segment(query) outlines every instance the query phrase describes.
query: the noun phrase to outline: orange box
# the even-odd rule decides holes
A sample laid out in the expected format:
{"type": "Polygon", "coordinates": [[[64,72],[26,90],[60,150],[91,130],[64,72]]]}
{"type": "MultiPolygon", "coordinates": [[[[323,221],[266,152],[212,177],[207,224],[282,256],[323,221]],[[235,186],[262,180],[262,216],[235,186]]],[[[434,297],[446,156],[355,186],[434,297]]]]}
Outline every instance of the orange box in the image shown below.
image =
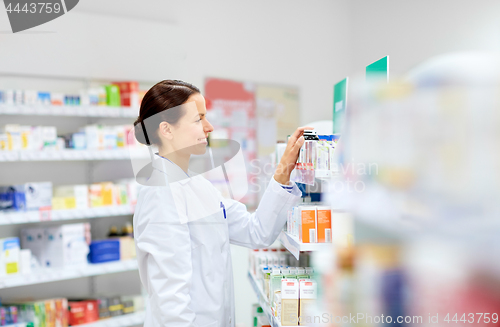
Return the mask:
{"type": "Polygon", "coordinates": [[[327,206],[317,206],[317,237],[318,243],[332,243],[331,222],[331,208],[327,206]]]}
{"type": "Polygon", "coordinates": [[[108,182],[104,182],[100,184],[102,185],[101,193],[102,199],[102,204],[103,206],[114,205],[114,200],[113,202],[114,196],[114,192],[115,192],[113,183],[108,182]]]}
{"type": "Polygon", "coordinates": [[[304,243],[316,243],[316,229],[317,231],[316,224],[316,206],[301,206],[300,209],[299,232],[299,240],[304,243]]]}

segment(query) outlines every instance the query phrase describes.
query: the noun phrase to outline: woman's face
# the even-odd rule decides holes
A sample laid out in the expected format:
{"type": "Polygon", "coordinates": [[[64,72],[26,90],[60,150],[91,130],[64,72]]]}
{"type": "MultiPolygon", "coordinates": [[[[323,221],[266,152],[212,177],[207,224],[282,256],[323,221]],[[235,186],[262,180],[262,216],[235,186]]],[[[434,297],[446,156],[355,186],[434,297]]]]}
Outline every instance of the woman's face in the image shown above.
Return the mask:
{"type": "Polygon", "coordinates": [[[207,140],[209,133],[213,131],[213,127],[206,118],[206,106],[204,97],[200,93],[195,93],[189,97],[183,106],[185,112],[176,125],[169,125],[170,129],[170,134],[167,141],[171,151],[175,151],[179,154],[190,155],[201,155],[206,152],[207,140]]]}

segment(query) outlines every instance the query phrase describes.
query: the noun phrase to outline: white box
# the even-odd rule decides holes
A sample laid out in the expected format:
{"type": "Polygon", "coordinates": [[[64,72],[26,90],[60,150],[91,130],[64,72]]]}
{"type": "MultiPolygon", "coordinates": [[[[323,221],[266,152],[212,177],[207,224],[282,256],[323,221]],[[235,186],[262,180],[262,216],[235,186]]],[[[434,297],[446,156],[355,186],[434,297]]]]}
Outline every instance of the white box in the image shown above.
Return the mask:
{"type": "Polygon", "coordinates": [[[20,190],[24,191],[25,195],[26,203],[26,210],[37,210],[41,208],[46,207],[50,208],[52,204],[52,182],[39,182],[37,183],[30,183],[22,184],[15,187],[20,190]]]}
{"type": "Polygon", "coordinates": [[[25,228],[21,230],[21,246],[23,249],[27,249],[31,250],[32,256],[34,256],[37,260],[41,266],[44,261],[44,229],[42,228],[25,228]]]}
{"type": "Polygon", "coordinates": [[[281,290],[281,322],[282,326],[298,326],[299,302],[299,283],[297,279],[282,279],[281,290]]]}
{"type": "Polygon", "coordinates": [[[23,275],[30,275],[32,271],[31,270],[31,256],[32,258],[31,250],[27,249],[24,249],[20,250],[20,260],[19,258],[20,266],[20,273],[23,275]]]}
{"type": "Polygon", "coordinates": [[[38,96],[38,92],[36,91],[31,90],[28,90],[24,91],[24,104],[27,105],[35,105],[37,102],[38,96]]]}
{"type": "Polygon", "coordinates": [[[17,274],[20,272],[19,261],[20,243],[18,237],[12,237],[8,238],[0,239],[0,253],[2,264],[0,267],[3,270],[2,275],[6,275],[8,276],[17,274]]]}
{"type": "Polygon", "coordinates": [[[299,317],[301,317],[301,321],[308,321],[307,316],[312,316],[312,310],[314,307],[315,302],[317,298],[317,284],[315,280],[309,279],[300,279],[299,282],[299,288],[300,308],[299,317]]]}
{"type": "Polygon", "coordinates": [[[89,252],[89,247],[86,241],[86,226],[89,223],[79,223],[77,224],[69,224],[61,226],[62,228],[62,235],[64,251],[63,250],[64,260],[64,265],[72,265],[87,264],[87,256],[89,252]]]}
{"type": "Polygon", "coordinates": [[[75,197],[75,209],[86,209],[89,207],[88,200],[88,193],[89,195],[88,185],[83,184],[81,185],[60,186],[54,187],[54,196],[64,198],[71,197],[75,197]]]}
{"type": "Polygon", "coordinates": [[[57,131],[56,127],[50,126],[42,126],[41,129],[42,129],[42,133],[43,149],[55,149],[57,144],[57,131]]]}
{"type": "Polygon", "coordinates": [[[42,262],[42,266],[48,268],[56,268],[64,266],[63,255],[63,246],[62,229],[60,225],[55,227],[49,227],[44,229],[44,242],[43,253],[44,261],[42,262]]]}

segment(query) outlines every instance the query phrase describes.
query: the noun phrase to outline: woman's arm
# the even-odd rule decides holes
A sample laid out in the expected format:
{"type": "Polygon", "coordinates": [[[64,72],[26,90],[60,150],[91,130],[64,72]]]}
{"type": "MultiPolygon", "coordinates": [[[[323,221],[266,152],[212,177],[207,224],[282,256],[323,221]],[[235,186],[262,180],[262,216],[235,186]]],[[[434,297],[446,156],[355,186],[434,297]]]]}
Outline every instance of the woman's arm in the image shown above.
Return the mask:
{"type": "Polygon", "coordinates": [[[300,149],[304,142],[303,131],[313,129],[310,127],[300,127],[290,136],[284,153],[255,213],[251,214],[247,212],[245,205],[233,200],[224,200],[224,206],[226,207],[229,230],[229,235],[231,243],[252,248],[257,248],[266,247],[272,244],[278,236],[287,219],[287,213],[298,201],[302,193],[295,184],[290,182],[290,175],[295,166],[299,153],[300,149]],[[292,186],[291,190],[285,186],[292,186]]]}
{"type": "Polygon", "coordinates": [[[134,217],[134,237],[136,243],[140,277],[143,284],[149,294],[153,325],[158,326],[194,326],[195,315],[190,306],[191,301],[190,294],[192,271],[190,238],[188,225],[180,223],[175,204],[169,186],[145,186],[139,193],[138,203],[134,217]]]}
{"type": "Polygon", "coordinates": [[[252,214],[248,212],[245,205],[237,201],[230,199],[223,200],[225,206],[228,223],[230,243],[251,248],[261,248],[270,246],[276,240],[286,221],[287,217],[287,213],[298,201],[302,193],[294,183],[291,192],[287,191],[277,182],[273,176],[262,198],[256,211],[252,214]]]}

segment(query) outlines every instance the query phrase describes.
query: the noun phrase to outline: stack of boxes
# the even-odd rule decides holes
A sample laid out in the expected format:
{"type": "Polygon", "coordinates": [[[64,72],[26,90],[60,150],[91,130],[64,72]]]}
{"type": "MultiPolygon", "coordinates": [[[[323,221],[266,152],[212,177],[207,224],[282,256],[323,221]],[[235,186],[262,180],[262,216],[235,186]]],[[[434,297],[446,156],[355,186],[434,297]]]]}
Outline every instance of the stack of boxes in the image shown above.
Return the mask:
{"type": "MultiPolygon", "coordinates": [[[[68,327],[68,301],[64,298],[59,298],[55,299],[51,299],[32,302],[15,302],[5,307],[0,307],[0,314],[2,317],[2,322],[4,317],[3,312],[8,313],[8,320],[10,324],[15,323],[30,323],[34,327],[68,327]]],[[[1,323],[0,326],[4,326],[1,323]]]]}
{"type": "Polygon", "coordinates": [[[26,211],[30,210],[51,209],[52,190],[52,182],[40,182],[38,183],[30,183],[8,186],[0,186],[0,211],[3,210],[26,211]]]}
{"type": "Polygon", "coordinates": [[[71,106],[108,106],[139,107],[145,92],[139,90],[138,82],[134,81],[126,81],[124,82],[113,82],[110,84],[88,89],[82,90],[73,94],[66,94],[58,92],[51,92],[31,90],[0,90],[0,104],[13,105],[21,105],[34,106],[38,105],[71,106]]]}
{"type": "Polygon", "coordinates": [[[100,320],[144,310],[144,298],[139,295],[134,296],[129,296],[93,299],[76,301],[75,300],[69,301],[65,298],[60,298],[35,301],[13,301],[0,307],[0,326],[4,326],[19,323],[24,323],[34,327],[65,327],[91,323],[100,320]]]}
{"type": "Polygon", "coordinates": [[[66,185],[53,187],[51,182],[28,183],[24,184],[7,186],[0,186],[0,211],[7,211],[56,210],[83,209],[116,205],[135,204],[137,200],[137,190],[138,184],[132,179],[125,179],[114,183],[109,182],[95,183],[90,185],[66,185]]]}
{"type": "Polygon", "coordinates": [[[291,235],[298,238],[301,243],[332,243],[332,219],[331,208],[327,206],[315,205],[303,205],[301,206],[293,207],[291,211],[288,212],[288,216],[286,228],[286,232],[291,235]]]}
{"type": "Polygon", "coordinates": [[[82,128],[77,132],[58,137],[56,127],[52,126],[33,126],[12,124],[4,125],[3,133],[0,133],[0,151],[35,151],[58,150],[70,149],[81,150],[99,150],[120,149],[126,146],[130,147],[140,145],[136,141],[134,137],[127,137],[132,131],[132,125],[118,125],[114,126],[100,125],[89,125],[82,128]]]}
{"type": "Polygon", "coordinates": [[[68,224],[59,226],[42,228],[26,228],[21,230],[21,244],[23,249],[29,249],[38,261],[41,267],[50,268],[87,264],[87,256],[89,252],[90,230],[90,223],[79,223],[77,224],[68,224]]]}
{"type": "Polygon", "coordinates": [[[281,289],[276,291],[273,302],[273,315],[280,321],[282,326],[287,326],[308,325],[312,322],[310,318],[312,313],[312,309],[317,298],[317,284],[315,280],[311,279],[295,279],[283,278],[281,281],[281,289]]]}

